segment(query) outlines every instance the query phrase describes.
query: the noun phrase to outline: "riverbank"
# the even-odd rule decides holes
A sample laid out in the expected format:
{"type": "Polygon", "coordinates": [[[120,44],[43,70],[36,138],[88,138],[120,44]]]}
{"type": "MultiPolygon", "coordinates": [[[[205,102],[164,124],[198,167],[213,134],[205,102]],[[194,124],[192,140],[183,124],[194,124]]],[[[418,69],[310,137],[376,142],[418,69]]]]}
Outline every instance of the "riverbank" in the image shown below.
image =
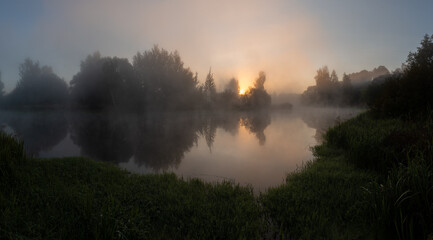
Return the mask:
{"type": "Polygon", "coordinates": [[[268,217],[273,219],[274,231],[293,238],[310,239],[424,239],[433,237],[433,190],[432,131],[433,123],[432,118],[425,117],[409,121],[396,118],[377,118],[367,112],[334,127],[326,132],[323,144],[313,148],[315,159],[298,172],[289,174],[284,185],[271,189],[260,197],[268,217]]]}
{"type": "Polygon", "coordinates": [[[243,187],[229,183],[208,184],[198,180],[185,180],[177,178],[174,174],[148,175],[137,175],[121,170],[116,166],[83,158],[43,159],[31,159],[23,156],[22,144],[1,133],[0,140],[1,177],[0,210],[0,238],[5,239],[158,239],[176,238],[207,239],[214,238],[223,239],[238,238],[253,239],[259,237],[263,228],[260,209],[251,188],[243,187]]]}
{"type": "Polygon", "coordinates": [[[297,172],[289,174],[285,184],[271,189],[255,197],[251,188],[241,186],[228,182],[209,184],[196,179],[183,180],[172,174],[151,175],[137,175],[124,171],[113,165],[84,158],[36,159],[24,156],[22,144],[4,134],[0,134],[0,190],[0,237],[7,239],[87,239],[161,239],[166,238],[189,239],[256,239],[264,236],[311,239],[359,239],[382,238],[404,239],[408,238],[423,239],[432,234],[433,225],[433,182],[431,138],[432,118],[409,122],[398,119],[377,119],[368,112],[326,131],[322,145],[313,148],[315,159],[297,172]]]}

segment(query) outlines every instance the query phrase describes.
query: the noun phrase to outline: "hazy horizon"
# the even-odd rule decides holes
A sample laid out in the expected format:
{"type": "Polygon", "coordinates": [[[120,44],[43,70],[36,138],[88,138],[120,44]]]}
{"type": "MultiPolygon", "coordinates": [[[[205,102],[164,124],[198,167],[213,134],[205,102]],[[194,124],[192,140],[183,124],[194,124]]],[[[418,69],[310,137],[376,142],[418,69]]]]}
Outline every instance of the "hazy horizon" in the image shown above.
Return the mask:
{"type": "Polygon", "coordinates": [[[300,93],[308,86],[314,84],[314,76],[317,69],[324,65],[336,70],[340,78],[343,73],[357,72],[363,69],[371,70],[380,65],[384,65],[391,71],[399,67],[410,51],[415,51],[424,34],[433,28],[432,4],[425,1],[408,2],[398,1],[346,1],[269,1],[113,1],[53,1],[49,0],[0,2],[0,70],[7,93],[13,89],[18,79],[18,66],[27,57],[53,67],[54,72],[68,82],[79,71],[80,63],[89,54],[98,51],[104,56],[115,56],[131,60],[136,53],[151,49],[154,44],[170,51],[178,51],[186,66],[199,75],[199,80],[203,82],[211,66],[219,90],[230,78],[235,77],[240,81],[241,88],[249,87],[262,69],[267,75],[266,89],[269,93],[291,92],[300,93]]]}

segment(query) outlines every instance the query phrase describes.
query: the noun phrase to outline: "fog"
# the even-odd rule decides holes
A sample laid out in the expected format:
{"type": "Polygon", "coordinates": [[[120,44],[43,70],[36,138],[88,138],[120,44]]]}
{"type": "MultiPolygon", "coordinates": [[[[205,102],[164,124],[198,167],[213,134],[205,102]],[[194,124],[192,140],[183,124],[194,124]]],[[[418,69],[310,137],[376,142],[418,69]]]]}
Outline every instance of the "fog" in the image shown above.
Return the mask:
{"type": "Polygon", "coordinates": [[[308,86],[314,84],[314,71],[326,63],[341,72],[354,72],[384,64],[391,69],[396,69],[409,50],[414,48],[427,28],[414,27],[422,24],[431,24],[431,15],[423,10],[429,7],[407,7],[405,3],[393,4],[375,4],[371,3],[349,4],[333,1],[322,3],[287,1],[200,1],[196,0],[180,1],[82,1],[60,1],[44,0],[27,2],[23,1],[7,4],[3,2],[0,10],[4,19],[0,24],[2,36],[0,40],[0,69],[7,93],[13,89],[18,79],[17,65],[27,57],[53,67],[54,71],[68,82],[79,70],[80,61],[93,52],[98,51],[105,56],[114,56],[131,59],[136,52],[150,49],[155,44],[170,51],[178,50],[186,65],[203,78],[211,66],[218,86],[223,86],[232,77],[238,78],[241,89],[250,86],[258,71],[265,71],[268,76],[268,92],[293,92],[300,93],[308,86]],[[403,11],[408,17],[399,18],[403,11]]]}

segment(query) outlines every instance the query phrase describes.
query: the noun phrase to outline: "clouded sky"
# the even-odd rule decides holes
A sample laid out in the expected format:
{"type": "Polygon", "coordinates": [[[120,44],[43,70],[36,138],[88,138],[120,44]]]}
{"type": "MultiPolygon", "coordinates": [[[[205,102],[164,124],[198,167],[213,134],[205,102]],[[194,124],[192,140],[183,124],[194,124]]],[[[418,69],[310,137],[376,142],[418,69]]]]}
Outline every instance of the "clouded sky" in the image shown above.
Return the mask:
{"type": "Polygon", "coordinates": [[[232,77],[239,78],[242,87],[248,87],[261,69],[267,73],[266,87],[271,93],[275,91],[301,92],[309,85],[314,84],[315,70],[324,65],[336,70],[339,75],[384,65],[392,71],[405,61],[409,51],[415,51],[425,33],[433,34],[433,1],[367,0],[292,1],[288,0],[150,0],[73,0],[0,0],[0,70],[8,92],[13,89],[18,79],[18,66],[27,56],[45,65],[50,65],[58,75],[68,81],[79,71],[80,61],[95,51],[100,51],[102,55],[123,57],[131,59],[137,52],[148,50],[155,44],[170,51],[178,50],[186,66],[198,74],[202,82],[210,66],[220,87],[232,77]]]}

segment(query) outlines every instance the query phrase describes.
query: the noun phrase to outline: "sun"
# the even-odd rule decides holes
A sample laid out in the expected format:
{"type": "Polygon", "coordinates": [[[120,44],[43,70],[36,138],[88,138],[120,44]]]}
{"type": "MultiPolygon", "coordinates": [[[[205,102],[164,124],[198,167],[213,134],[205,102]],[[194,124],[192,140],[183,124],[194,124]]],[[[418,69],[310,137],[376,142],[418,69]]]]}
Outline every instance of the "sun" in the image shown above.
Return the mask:
{"type": "Polygon", "coordinates": [[[245,89],[240,89],[239,92],[240,95],[244,95],[245,93],[245,89]]]}

